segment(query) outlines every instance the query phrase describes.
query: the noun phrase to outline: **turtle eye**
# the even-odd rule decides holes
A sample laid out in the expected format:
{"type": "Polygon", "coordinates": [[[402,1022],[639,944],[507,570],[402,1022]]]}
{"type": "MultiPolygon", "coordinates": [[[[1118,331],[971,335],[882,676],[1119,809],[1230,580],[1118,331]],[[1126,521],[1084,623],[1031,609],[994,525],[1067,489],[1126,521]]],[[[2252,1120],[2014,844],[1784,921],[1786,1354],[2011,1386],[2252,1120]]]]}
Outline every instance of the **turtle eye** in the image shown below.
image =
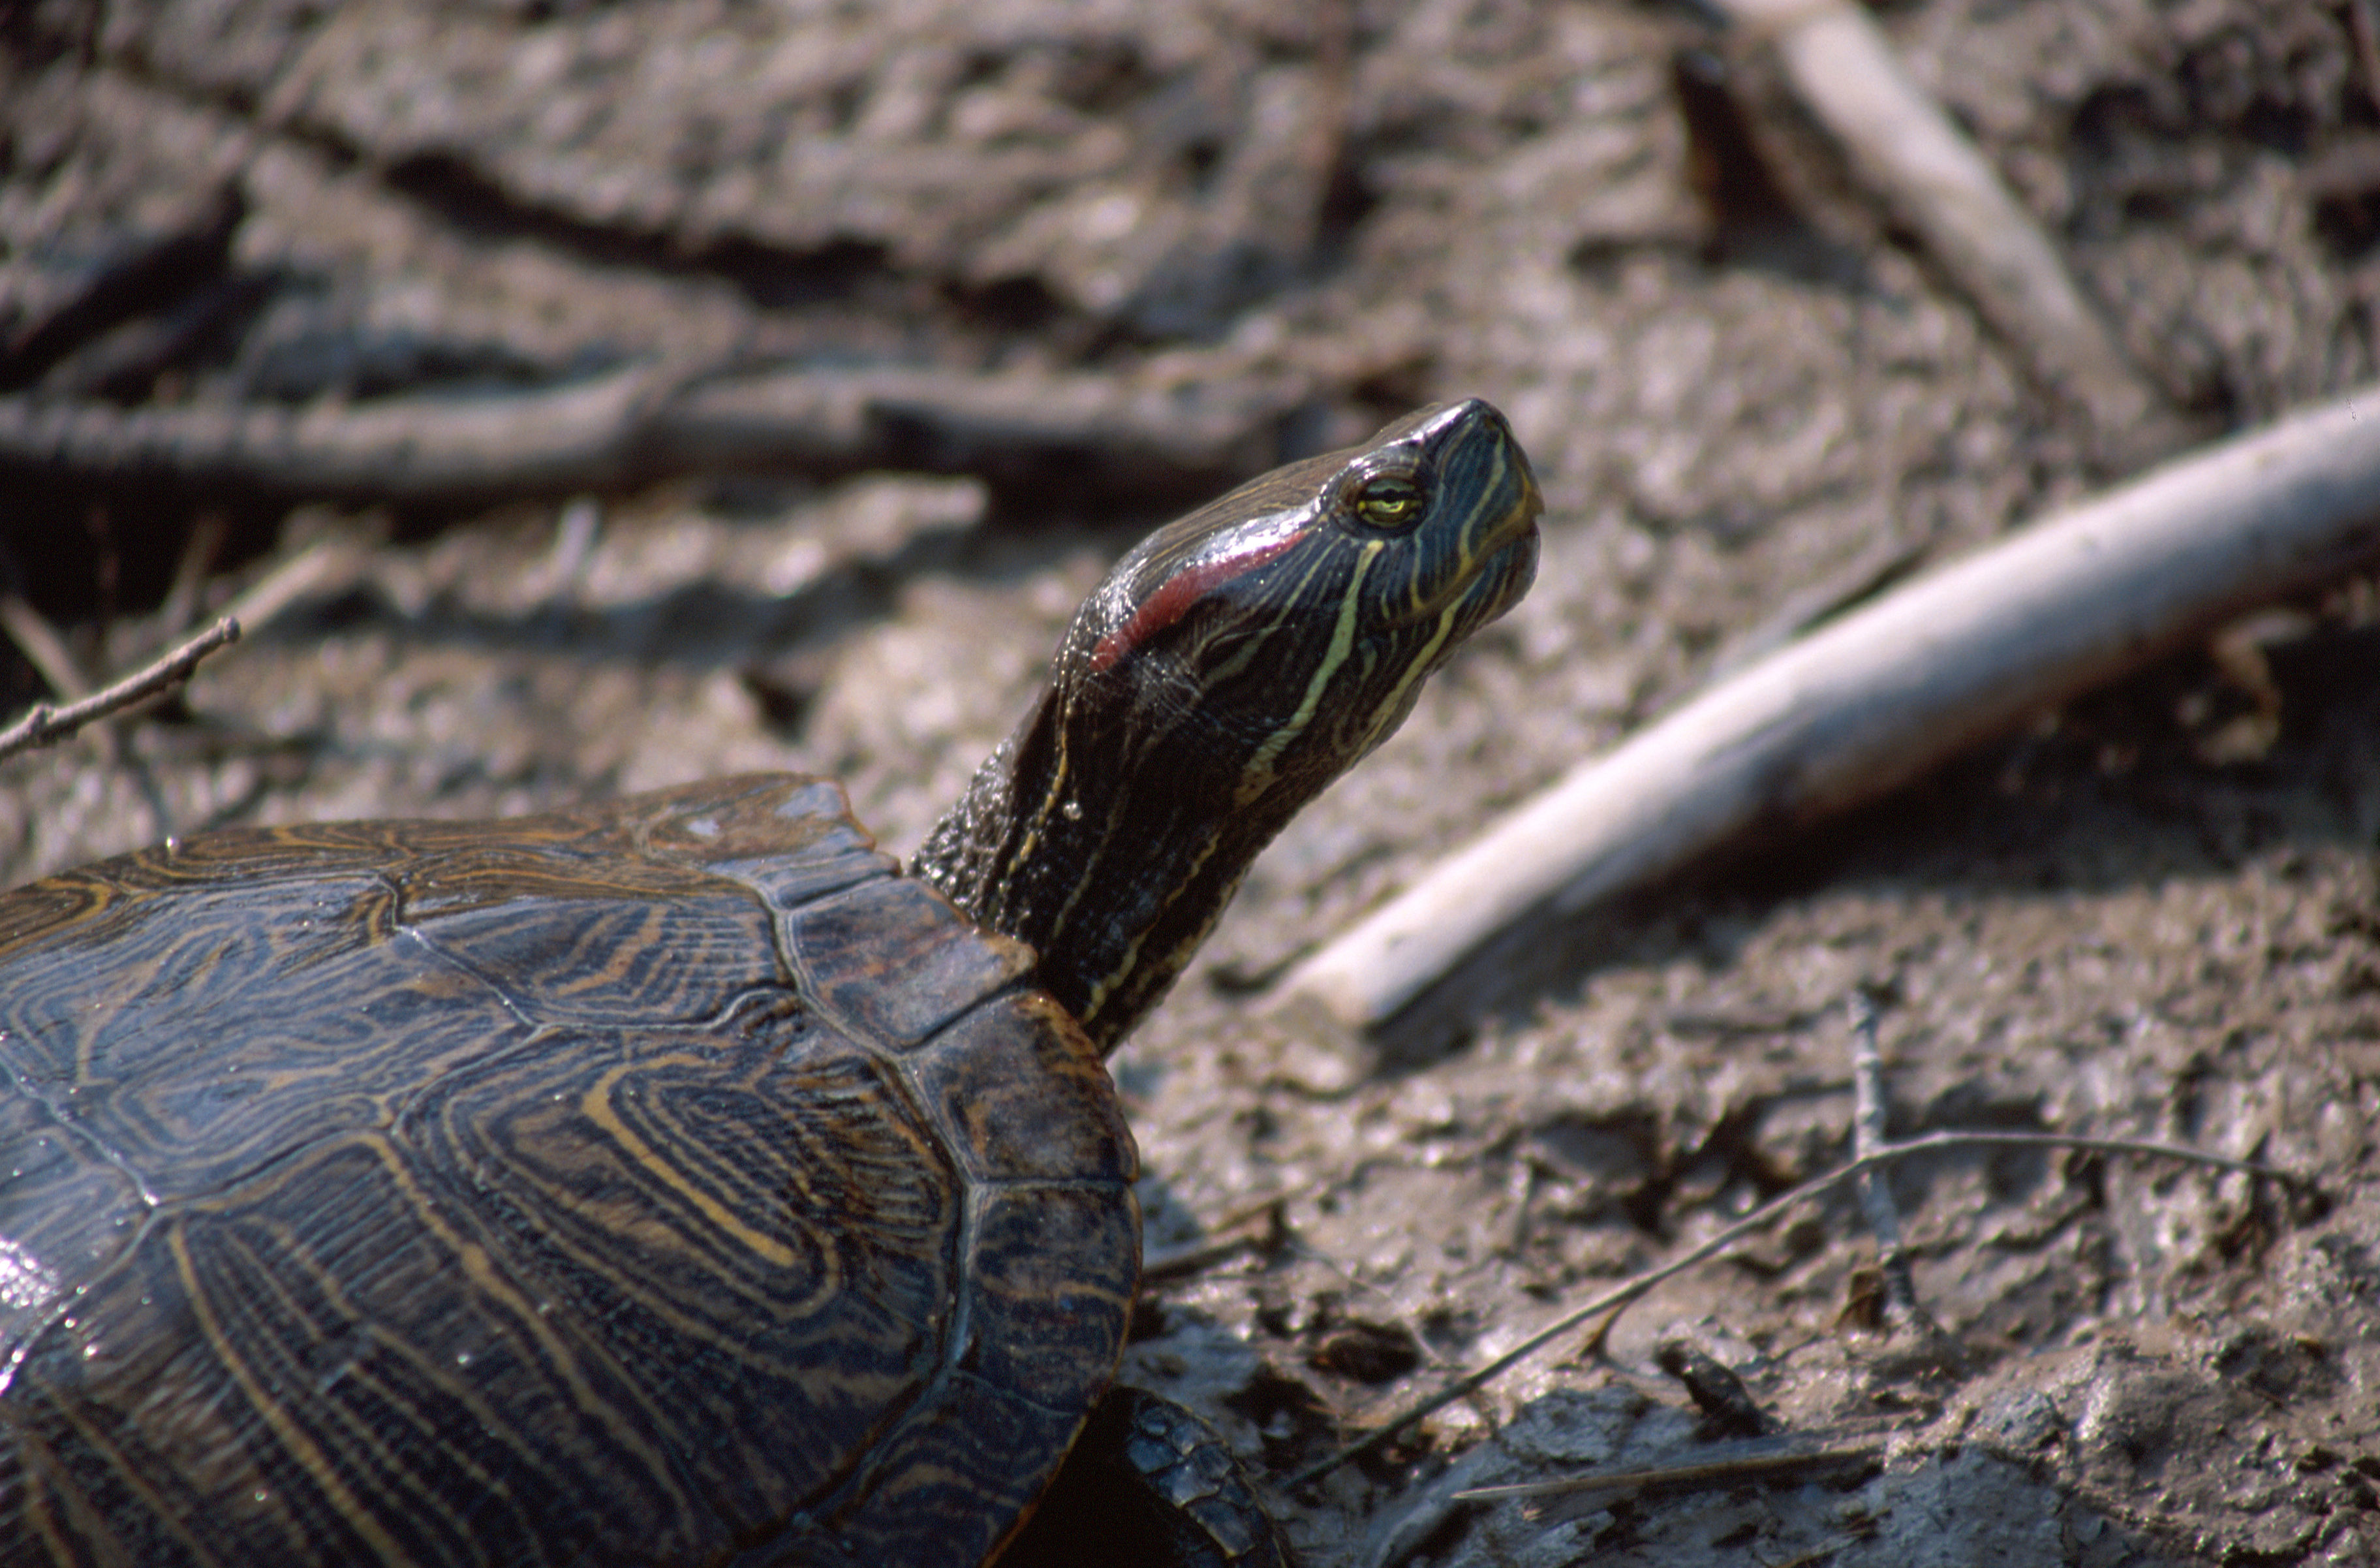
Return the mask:
{"type": "Polygon", "coordinates": [[[1423,490],[1409,479],[1383,474],[1365,480],[1354,497],[1353,509],[1358,519],[1373,529],[1392,532],[1407,529],[1418,521],[1427,504],[1423,490]]]}

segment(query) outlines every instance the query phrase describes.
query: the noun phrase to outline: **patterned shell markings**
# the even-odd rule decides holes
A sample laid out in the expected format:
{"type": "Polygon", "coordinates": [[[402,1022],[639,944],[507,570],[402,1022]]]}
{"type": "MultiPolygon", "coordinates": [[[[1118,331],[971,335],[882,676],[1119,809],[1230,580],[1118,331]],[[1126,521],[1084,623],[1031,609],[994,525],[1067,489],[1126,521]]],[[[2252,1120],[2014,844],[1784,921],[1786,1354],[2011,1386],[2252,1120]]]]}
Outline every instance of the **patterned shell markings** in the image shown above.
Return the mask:
{"type": "Polygon", "coordinates": [[[1024,976],[1030,954],[972,927],[873,849],[832,784],[786,777],[727,780],[504,824],[381,823],[225,833],[114,861],[0,896],[0,1150],[1,1562],[40,1561],[54,1527],[106,1537],[105,1520],[147,1520],[119,1549],[225,1562],[378,1556],[415,1562],[698,1562],[764,1544],[810,1562],[979,1562],[1038,1488],[1114,1368],[1137,1262],[1132,1147],[1095,1051],[1024,976]],[[72,1414],[110,1411],[104,1438],[72,1414]]]}

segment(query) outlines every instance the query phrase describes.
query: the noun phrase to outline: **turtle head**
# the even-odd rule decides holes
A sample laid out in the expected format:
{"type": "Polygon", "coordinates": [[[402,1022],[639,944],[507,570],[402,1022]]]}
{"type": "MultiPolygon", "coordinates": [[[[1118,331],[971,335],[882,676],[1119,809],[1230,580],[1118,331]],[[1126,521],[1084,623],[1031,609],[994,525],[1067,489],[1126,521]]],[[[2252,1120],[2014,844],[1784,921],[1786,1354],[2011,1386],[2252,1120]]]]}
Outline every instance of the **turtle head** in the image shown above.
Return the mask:
{"type": "Polygon", "coordinates": [[[1294,794],[1282,819],[1390,735],[1410,710],[1423,681],[1463,638],[1516,602],[1534,577],[1540,499],[1526,462],[1500,413],[1477,399],[1408,415],[1363,447],[1305,460],[1269,473],[1154,534],[1124,557],[1080,610],[1057,655],[1052,687],[1135,756],[1153,748],[1219,785],[1214,808],[1233,813],[1284,789],[1294,794]]]}
{"type": "Polygon", "coordinates": [[[1277,468],[1155,533],[1123,558],[1081,608],[1060,646],[1042,698],[921,848],[916,868],[986,924],[1036,947],[1041,979],[1105,1050],[1122,1039],[1187,963],[1258,852],[1301,807],[1396,729],[1427,678],[1466,637],[1512,606],[1534,577],[1541,500],[1526,460],[1500,413],[1471,399],[1407,415],[1362,446],[1277,468]]]}

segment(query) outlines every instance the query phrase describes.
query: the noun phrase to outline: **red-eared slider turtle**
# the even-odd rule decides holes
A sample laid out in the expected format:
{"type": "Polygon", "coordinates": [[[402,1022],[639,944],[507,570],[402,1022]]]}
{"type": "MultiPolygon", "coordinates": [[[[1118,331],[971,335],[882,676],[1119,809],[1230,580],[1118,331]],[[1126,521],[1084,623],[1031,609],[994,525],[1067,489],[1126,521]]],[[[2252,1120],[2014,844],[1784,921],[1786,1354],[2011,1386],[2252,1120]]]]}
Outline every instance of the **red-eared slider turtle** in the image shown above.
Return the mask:
{"type": "MultiPolygon", "coordinates": [[[[1041,697],[903,875],[852,820],[836,784],[791,775],[735,778],[501,823],[379,822],[211,833],[46,880],[0,900],[0,1563],[808,1563],[908,1568],[983,1563],[1016,1533],[1114,1376],[1137,1274],[1135,1152],[1100,1058],[1164,992],[1262,847],[1295,810],[1400,723],[1427,673],[1524,590],[1534,570],[1539,496],[1502,417],[1475,400],[1407,417],[1360,449],[1287,466],[1159,532],[1127,555],[1075,616],[1041,697]]],[[[1266,1558],[1163,1407],[1108,1400],[1101,1419],[1160,1492],[1208,1511],[1209,1560],[1266,1558]]]]}

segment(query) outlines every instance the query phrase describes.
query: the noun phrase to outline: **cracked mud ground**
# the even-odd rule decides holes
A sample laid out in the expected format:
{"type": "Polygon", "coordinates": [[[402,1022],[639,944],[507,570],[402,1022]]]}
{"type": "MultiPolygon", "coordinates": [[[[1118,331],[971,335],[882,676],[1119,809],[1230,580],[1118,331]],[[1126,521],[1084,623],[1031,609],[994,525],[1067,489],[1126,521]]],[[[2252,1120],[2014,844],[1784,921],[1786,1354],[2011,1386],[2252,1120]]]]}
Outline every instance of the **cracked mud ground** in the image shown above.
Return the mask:
{"type": "MultiPolygon", "coordinates": [[[[1843,1200],[1633,1307],[1604,1345],[1561,1344],[1384,1455],[1277,1501],[1313,1563],[2350,1563],[2380,1561],[2380,591],[2356,578],[2034,723],[1875,808],[1608,909],[1515,935],[1355,1053],[1293,1035],[1258,1010],[1260,982],[1534,787],[1680,699],[1791,600],[1906,554],[1940,560],[2119,477],[1793,108],[1755,42],[1714,33],[1688,6],[1608,0],[1281,6],[927,0],[861,6],[164,3],[19,6],[0,18],[0,383],[43,397],[164,408],[528,391],[638,360],[1062,370],[1283,387],[1273,456],[1337,445],[1419,400],[1483,394],[1513,417],[1550,503],[1538,589],[1439,677],[1402,735],[1288,832],[1170,1003],[1114,1064],[1144,1149],[1152,1248],[1246,1234],[1250,1245],[1150,1283],[1127,1369],[1196,1404],[1275,1482],[1558,1310],[1845,1156],[1851,1109],[1844,998],[1878,992],[1894,1132],[2004,1127],[2174,1139],[2313,1174],[2320,1198],[2123,1158],[2008,1152],[1939,1155],[1896,1173],[1921,1295],[1960,1353],[1947,1365],[1863,1322],[1874,1249],[1843,1200]],[[1864,1465],[1720,1489],[1470,1505],[1460,1485],[1666,1462],[1695,1448],[1699,1416],[1654,1355],[1680,1335],[1732,1368],[1786,1429],[1883,1438],[1864,1465]]],[[[505,812],[752,767],[836,773],[891,848],[906,851],[1020,709],[1076,596],[1179,496],[1085,512],[1054,474],[718,477],[457,515],[277,507],[187,486],[130,492],[12,471],[0,531],[21,585],[91,668],[122,667],[314,541],[334,569],[150,722],[0,765],[0,881],[222,822],[505,812]],[[172,587],[192,533],[222,541],[204,573],[172,587]]],[[[1914,76],[1977,137],[2177,414],[2211,436],[2373,379],[2380,274],[2380,116],[2354,0],[1896,0],[1875,9],[1914,76]]],[[[29,665],[0,651],[0,705],[42,694],[29,665]]]]}

